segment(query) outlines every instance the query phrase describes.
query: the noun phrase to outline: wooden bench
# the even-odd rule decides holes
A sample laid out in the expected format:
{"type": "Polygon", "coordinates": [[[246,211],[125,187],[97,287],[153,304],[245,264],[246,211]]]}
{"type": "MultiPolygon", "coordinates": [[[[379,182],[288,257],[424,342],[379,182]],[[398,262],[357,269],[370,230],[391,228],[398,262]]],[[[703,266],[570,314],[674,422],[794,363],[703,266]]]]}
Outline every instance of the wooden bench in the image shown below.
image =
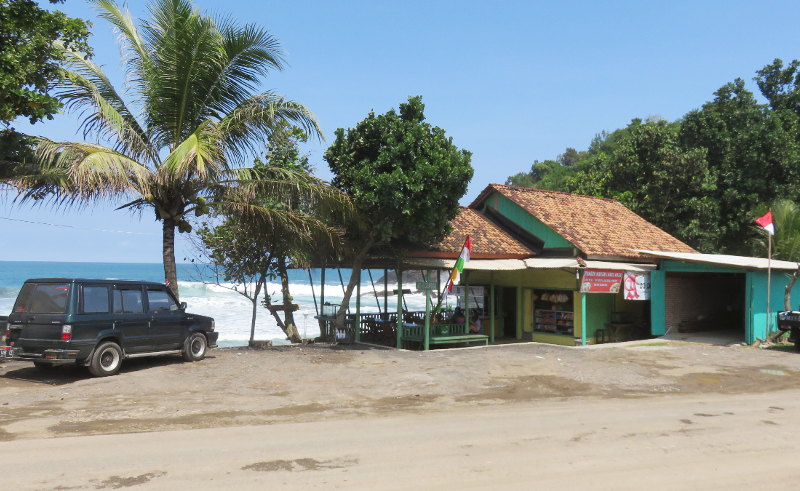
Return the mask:
{"type": "MultiPolygon", "coordinates": [[[[435,345],[465,343],[481,343],[488,345],[488,335],[469,333],[467,325],[459,323],[457,324],[431,324],[430,329],[429,345],[435,345]]],[[[403,324],[401,334],[401,342],[413,342],[424,343],[424,325],[414,324],[403,324]]]]}

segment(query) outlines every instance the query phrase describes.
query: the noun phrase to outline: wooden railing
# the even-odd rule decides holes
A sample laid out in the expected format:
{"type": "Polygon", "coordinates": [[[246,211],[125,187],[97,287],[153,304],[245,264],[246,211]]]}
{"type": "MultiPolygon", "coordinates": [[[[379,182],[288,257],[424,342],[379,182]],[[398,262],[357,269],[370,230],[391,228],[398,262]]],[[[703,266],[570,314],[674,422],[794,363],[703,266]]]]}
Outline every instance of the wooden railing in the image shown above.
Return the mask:
{"type": "MultiPolygon", "coordinates": [[[[350,314],[345,317],[345,326],[339,329],[335,329],[335,315],[325,316],[318,316],[322,339],[344,343],[351,343],[357,341],[392,347],[397,346],[397,313],[364,313],[359,315],[350,314]],[[356,332],[356,318],[360,329],[356,332]]],[[[468,326],[463,323],[431,323],[428,340],[430,344],[441,344],[482,342],[488,345],[488,336],[470,333],[468,326]]],[[[403,347],[418,347],[425,342],[424,312],[405,312],[401,323],[400,340],[403,347]]]]}

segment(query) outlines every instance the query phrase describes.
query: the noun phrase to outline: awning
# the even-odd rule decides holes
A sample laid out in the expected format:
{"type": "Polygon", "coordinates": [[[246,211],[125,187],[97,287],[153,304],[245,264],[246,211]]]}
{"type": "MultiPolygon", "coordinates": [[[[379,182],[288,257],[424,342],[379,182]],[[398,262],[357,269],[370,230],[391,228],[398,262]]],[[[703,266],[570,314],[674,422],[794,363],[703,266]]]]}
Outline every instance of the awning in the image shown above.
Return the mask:
{"type": "Polygon", "coordinates": [[[798,263],[788,261],[772,260],[770,266],[770,261],[765,258],[713,254],[685,253],[661,251],[637,250],[639,252],[663,259],[669,259],[681,261],[733,267],[737,268],[765,270],[769,268],[781,270],[793,270],[798,268],[798,263]]]}
{"type": "MultiPolygon", "coordinates": [[[[620,262],[602,261],[587,260],[583,262],[586,268],[595,269],[602,269],[626,271],[639,272],[645,272],[654,270],[658,267],[654,264],[647,264],[620,262]]],[[[575,258],[531,258],[524,261],[529,268],[539,269],[556,268],[585,268],[575,258]]]]}
{"type": "MultiPolygon", "coordinates": [[[[515,259],[473,259],[465,264],[465,270],[490,270],[503,271],[533,269],[584,269],[576,258],[530,258],[525,260],[515,259]]],[[[655,270],[657,265],[619,262],[595,261],[585,261],[586,268],[616,270],[638,272],[643,272],[655,270]]],[[[409,258],[404,261],[404,265],[412,267],[449,269],[454,268],[455,259],[423,258],[409,258]]]]}
{"type": "Polygon", "coordinates": [[[620,270],[634,272],[645,272],[652,271],[657,269],[657,265],[653,264],[630,263],[601,261],[593,261],[589,260],[585,262],[587,268],[598,269],[620,270]]]}
{"type": "MultiPolygon", "coordinates": [[[[465,264],[465,270],[523,270],[527,268],[524,260],[514,259],[473,259],[465,264]]],[[[427,268],[452,269],[455,263],[455,259],[423,258],[409,258],[404,260],[405,266],[413,266],[427,268]]]]}

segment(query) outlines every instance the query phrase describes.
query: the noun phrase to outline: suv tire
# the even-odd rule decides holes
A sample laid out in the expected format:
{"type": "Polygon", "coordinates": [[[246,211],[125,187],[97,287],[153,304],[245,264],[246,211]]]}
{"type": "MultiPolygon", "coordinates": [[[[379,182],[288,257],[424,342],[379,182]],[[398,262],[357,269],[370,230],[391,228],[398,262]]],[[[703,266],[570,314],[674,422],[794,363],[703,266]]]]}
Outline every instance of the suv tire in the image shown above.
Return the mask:
{"type": "Polygon", "coordinates": [[[88,367],[90,373],[95,376],[100,377],[115,375],[119,372],[122,364],[122,351],[116,343],[112,342],[103,342],[97,347],[92,355],[90,363],[88,367]]]}
{"type": "Polygon", "coordinates": [[[186,339],[182,355],[185,361],[193,362],[202,360],[205,356],[207,347],[207,342],[206,338],[203,334],[195,332],[186,339]]]}

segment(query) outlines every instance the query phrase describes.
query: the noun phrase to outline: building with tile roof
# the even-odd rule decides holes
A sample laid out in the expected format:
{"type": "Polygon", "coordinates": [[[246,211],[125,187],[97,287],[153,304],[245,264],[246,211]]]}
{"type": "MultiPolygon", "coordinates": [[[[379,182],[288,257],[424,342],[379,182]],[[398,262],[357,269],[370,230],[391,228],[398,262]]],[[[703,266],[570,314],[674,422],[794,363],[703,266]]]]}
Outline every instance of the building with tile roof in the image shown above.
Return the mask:
{"type": "MultiPolygon", "coordinates": [[[[683,339],[697,332],[732,343],[752,343],[775,330],[775,312],[781,309],[788,275],[779,273],[798,269],[797,263],[743,257],[701,254],[613,200],[558,192],[491,184],[467,207],[462,207],[452,223],[453,231],[432,249],[409,251],[395,272],[402,284],[394,308],[389,310],[387,278],[384,274],[384,296],[380,314],[361,314],[356,312],[353,325],[356,339],[399,347],[429,347],[470,342],[490,343],[522,340],[567,345],[582,345],[667,335],[683,339]],[[435,322],[432,313],[440,301],[445,310],[457,307],[478,313],[482,332],[472,332],[464,319],[458,324],[435,322]],[[456,264],[467,236],[471,237],[471,257],[450,295],[437,295],[456,264]],[[425,296],[426,312],[411,312],[402,295],[412,293],[412,284],[425,296]]],[[[800,299],[800,281],[791,292],[800,299]]]]}
{"type": "MultiPolygon", "coordinates": [[[[498,338],[529,340],[568,345],[631,339],[679,332],[722,328],[736,339],[748,342],[767,335],[770,305],[779,306],[785,280],[771,278],[762,260],[704,255],[652,224],[614,200],[560,192],[491,184],[452,221],[453,231],[431,250],[412,252],[408,268],[452,269],[467,235],[472,239],[472,260],[467,266],[461,284],[477,287],[482,300],[469,301],[486,316],[484,325],[491,326],[491,342],[498,338]],[[771,291],[765,285],[774,283],[771,291]]],[[[773,261],[771,268],[792,269],[792,264],[773,261]]],[[[463,306],[464,297],[454,299],[463,306]]]]}

